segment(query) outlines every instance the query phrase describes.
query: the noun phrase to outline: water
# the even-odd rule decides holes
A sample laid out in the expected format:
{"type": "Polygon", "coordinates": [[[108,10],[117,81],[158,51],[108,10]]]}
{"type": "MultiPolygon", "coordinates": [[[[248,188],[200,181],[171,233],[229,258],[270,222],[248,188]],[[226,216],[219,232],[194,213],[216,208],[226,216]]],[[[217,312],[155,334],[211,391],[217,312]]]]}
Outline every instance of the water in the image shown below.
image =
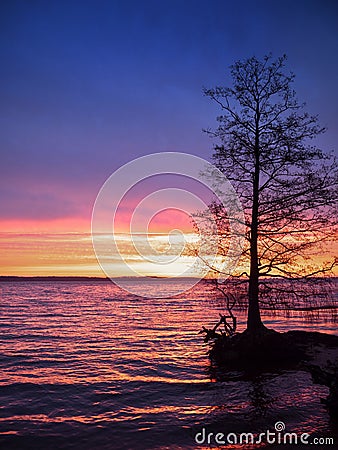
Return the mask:
{"type": "MultiPolygon", "coordinates": [[[[283,421],[288,431],[335,438],[337,443],[337,429],[320,400],[329,393],[326,387],[313,384],[309,375],[302,371],[267,373],[244,379],[235,373],[230,381],[217,382],[210,377],[207,349],[198,333],[202,325],[211,326],[217,321],[218,313],[224,311],[221,304],[203,283],[178,298],[156,299],[143,299],[124,292],[109,282],[87,281],[45,281],[41,282],[1,282],[0,340],[1,344],[0,375],[0,447],[6,449],[176,449],[209,448],[207,444],[196,445],[195,436],[204,426],[207,431],[229,433],[249,432],[258,433],[268,429],[273,430],[276,421],[283,421]]],[[[278,330],[296,328],[336,333],[336,323],[326,310],[309,319],[298,312],[287,318],[277,314],[264,314],[265,323],[278,330]]],[[[252,448],[247,446],[230,445],[226,448],[252,448]]],[[[240,328],[244,326],[244,314],[239,317],[240,328]]]]}

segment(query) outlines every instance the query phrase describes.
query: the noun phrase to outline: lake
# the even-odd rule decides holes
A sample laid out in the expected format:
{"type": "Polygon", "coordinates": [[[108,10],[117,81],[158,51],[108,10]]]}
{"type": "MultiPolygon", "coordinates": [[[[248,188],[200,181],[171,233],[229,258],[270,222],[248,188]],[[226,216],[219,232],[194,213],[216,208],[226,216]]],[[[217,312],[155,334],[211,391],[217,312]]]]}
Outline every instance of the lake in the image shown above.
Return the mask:
{"type": "MultiPolygon", "coordinates": [[[[328,388],[313,384],[309,373],[301,371],[280,371],[248,377],[236,373],[227,381],[219,382],[213,379],[202,335],[198,333],[202,326],[212,326],[223,311],[222,302],[216,298],[208,284],[202,282],[186,293],[174,298],[145,299],[126,293],[109,281],[21,281],[1,283],[0,331],[1,335],[0,384],[0,447],[6,449],[188,449],[216,446],[212,436],[209,445],[202,433],[232,433],[274,431],[276,422],[283,422],[288,432],[307,433],[312,437],[333,437],[338,443],[338,429],[320,399],[327,396],[328,388]]],[[[282,313],[264,312],[263,317],[266,325],[280,331],[300,329],[337,333],[336,318],[324,310],[314,315],[295,312],[286,318],[282,313]]],[[[274,448],[264,441],[253,446],[227,443],[221,448],[274,448]]],[[[238,315],[240,329],[244,327],[245,317],[242,311],[238,315]]]]}

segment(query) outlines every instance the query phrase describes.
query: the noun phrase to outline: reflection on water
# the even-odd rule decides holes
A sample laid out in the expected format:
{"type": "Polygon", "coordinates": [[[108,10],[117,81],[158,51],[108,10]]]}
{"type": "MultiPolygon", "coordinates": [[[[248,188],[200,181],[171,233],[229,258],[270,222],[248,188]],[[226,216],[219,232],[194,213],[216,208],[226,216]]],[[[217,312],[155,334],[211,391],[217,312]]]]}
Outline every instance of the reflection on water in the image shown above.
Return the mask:
{"type": "MultiPolygon", "coordinates": [[[[215,299],[209,287],[203,283],[178,298],[158,299],[142,299],[123,292],[109,282],[30,282],[2,283],[0,326],[1,338],[0,405],[0,444],[5,448],[60,449],[64,448],[107,449],[197,448],[193,438],[203,426],[212,432],[258,432],[273,428],[276,421],[284,421],[288,431],[310,432],[323,436],[338,436],[320,399],[327,396],[327,388],[313,384],[309,375],[303,371],[269,373],[245,379],[234,373],[230,381],[214,382],[210,377],[206,349],[198,332],[202,325],[211,326],[223,310],[220,302],[215,299]]],[[[274,313],[264,313],[265,324],[280,330],[296,328],[336,332],[336,324],[327,311],[322,311],[309,322],[301,312],[295,312],[286,318],[274,313]]],[[[240,329],[245,323],[244,313],[239,314],[240,329]]]]}

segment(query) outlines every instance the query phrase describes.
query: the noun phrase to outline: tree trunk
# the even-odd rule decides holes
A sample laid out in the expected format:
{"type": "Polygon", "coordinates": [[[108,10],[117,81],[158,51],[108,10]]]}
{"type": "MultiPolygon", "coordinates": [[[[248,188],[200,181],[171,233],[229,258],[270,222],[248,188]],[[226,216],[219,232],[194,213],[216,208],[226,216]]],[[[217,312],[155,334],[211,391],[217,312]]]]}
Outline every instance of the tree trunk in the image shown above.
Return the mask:
{"type": "Polygon", "coordinates": [[[259,300],[259,280],[258,257],[258,247],[257,249],[258,237],[259,189],[260,165],[259,144],[259,115],[258,106],[257,104],[256,119],[255,148],[255,168],[253,176],[253,201],[252,206],[251,229],[250,260],[250,270],[248,300],[249,302],[248,307],[247,330],[254,333],[258,331],[264,327],[260,317],[259,300]]]}
{"type": "Polygon", "coordinates": [[[258,271],[257,248],[257,230],[251,229],[254,235],[252,235],[250,272],[249,285],[249,302],[248,307],[247,330],[250,332],[255,332],[264,327],[261,319],[260,315],[259,302],[259,282],[258,271]]]}

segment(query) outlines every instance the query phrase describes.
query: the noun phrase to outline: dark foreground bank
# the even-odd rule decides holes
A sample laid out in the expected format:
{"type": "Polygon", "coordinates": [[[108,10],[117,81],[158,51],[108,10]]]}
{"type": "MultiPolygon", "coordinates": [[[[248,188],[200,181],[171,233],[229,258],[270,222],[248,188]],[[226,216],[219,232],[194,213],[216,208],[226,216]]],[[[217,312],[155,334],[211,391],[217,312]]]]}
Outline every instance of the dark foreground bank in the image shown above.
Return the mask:
{"type": "Polygon", "coordinates": [[[338,418],[338,336],[324,333],[293,330],[284,333],[280,333],[270,329],[264,328],[261,332],[253,334],[246,331],[229,336],[224,334],[216,336],[212,343],[209,354],[217,379],[226,379],[233,371],[241,370],[246,375],[258,372],[270,371],[274,369],[295,370],[299,369],[307,371],[311,374],[315,383],[326,385],[329,389],[329,395],[324,401],[331,415],[338,418]]]}

